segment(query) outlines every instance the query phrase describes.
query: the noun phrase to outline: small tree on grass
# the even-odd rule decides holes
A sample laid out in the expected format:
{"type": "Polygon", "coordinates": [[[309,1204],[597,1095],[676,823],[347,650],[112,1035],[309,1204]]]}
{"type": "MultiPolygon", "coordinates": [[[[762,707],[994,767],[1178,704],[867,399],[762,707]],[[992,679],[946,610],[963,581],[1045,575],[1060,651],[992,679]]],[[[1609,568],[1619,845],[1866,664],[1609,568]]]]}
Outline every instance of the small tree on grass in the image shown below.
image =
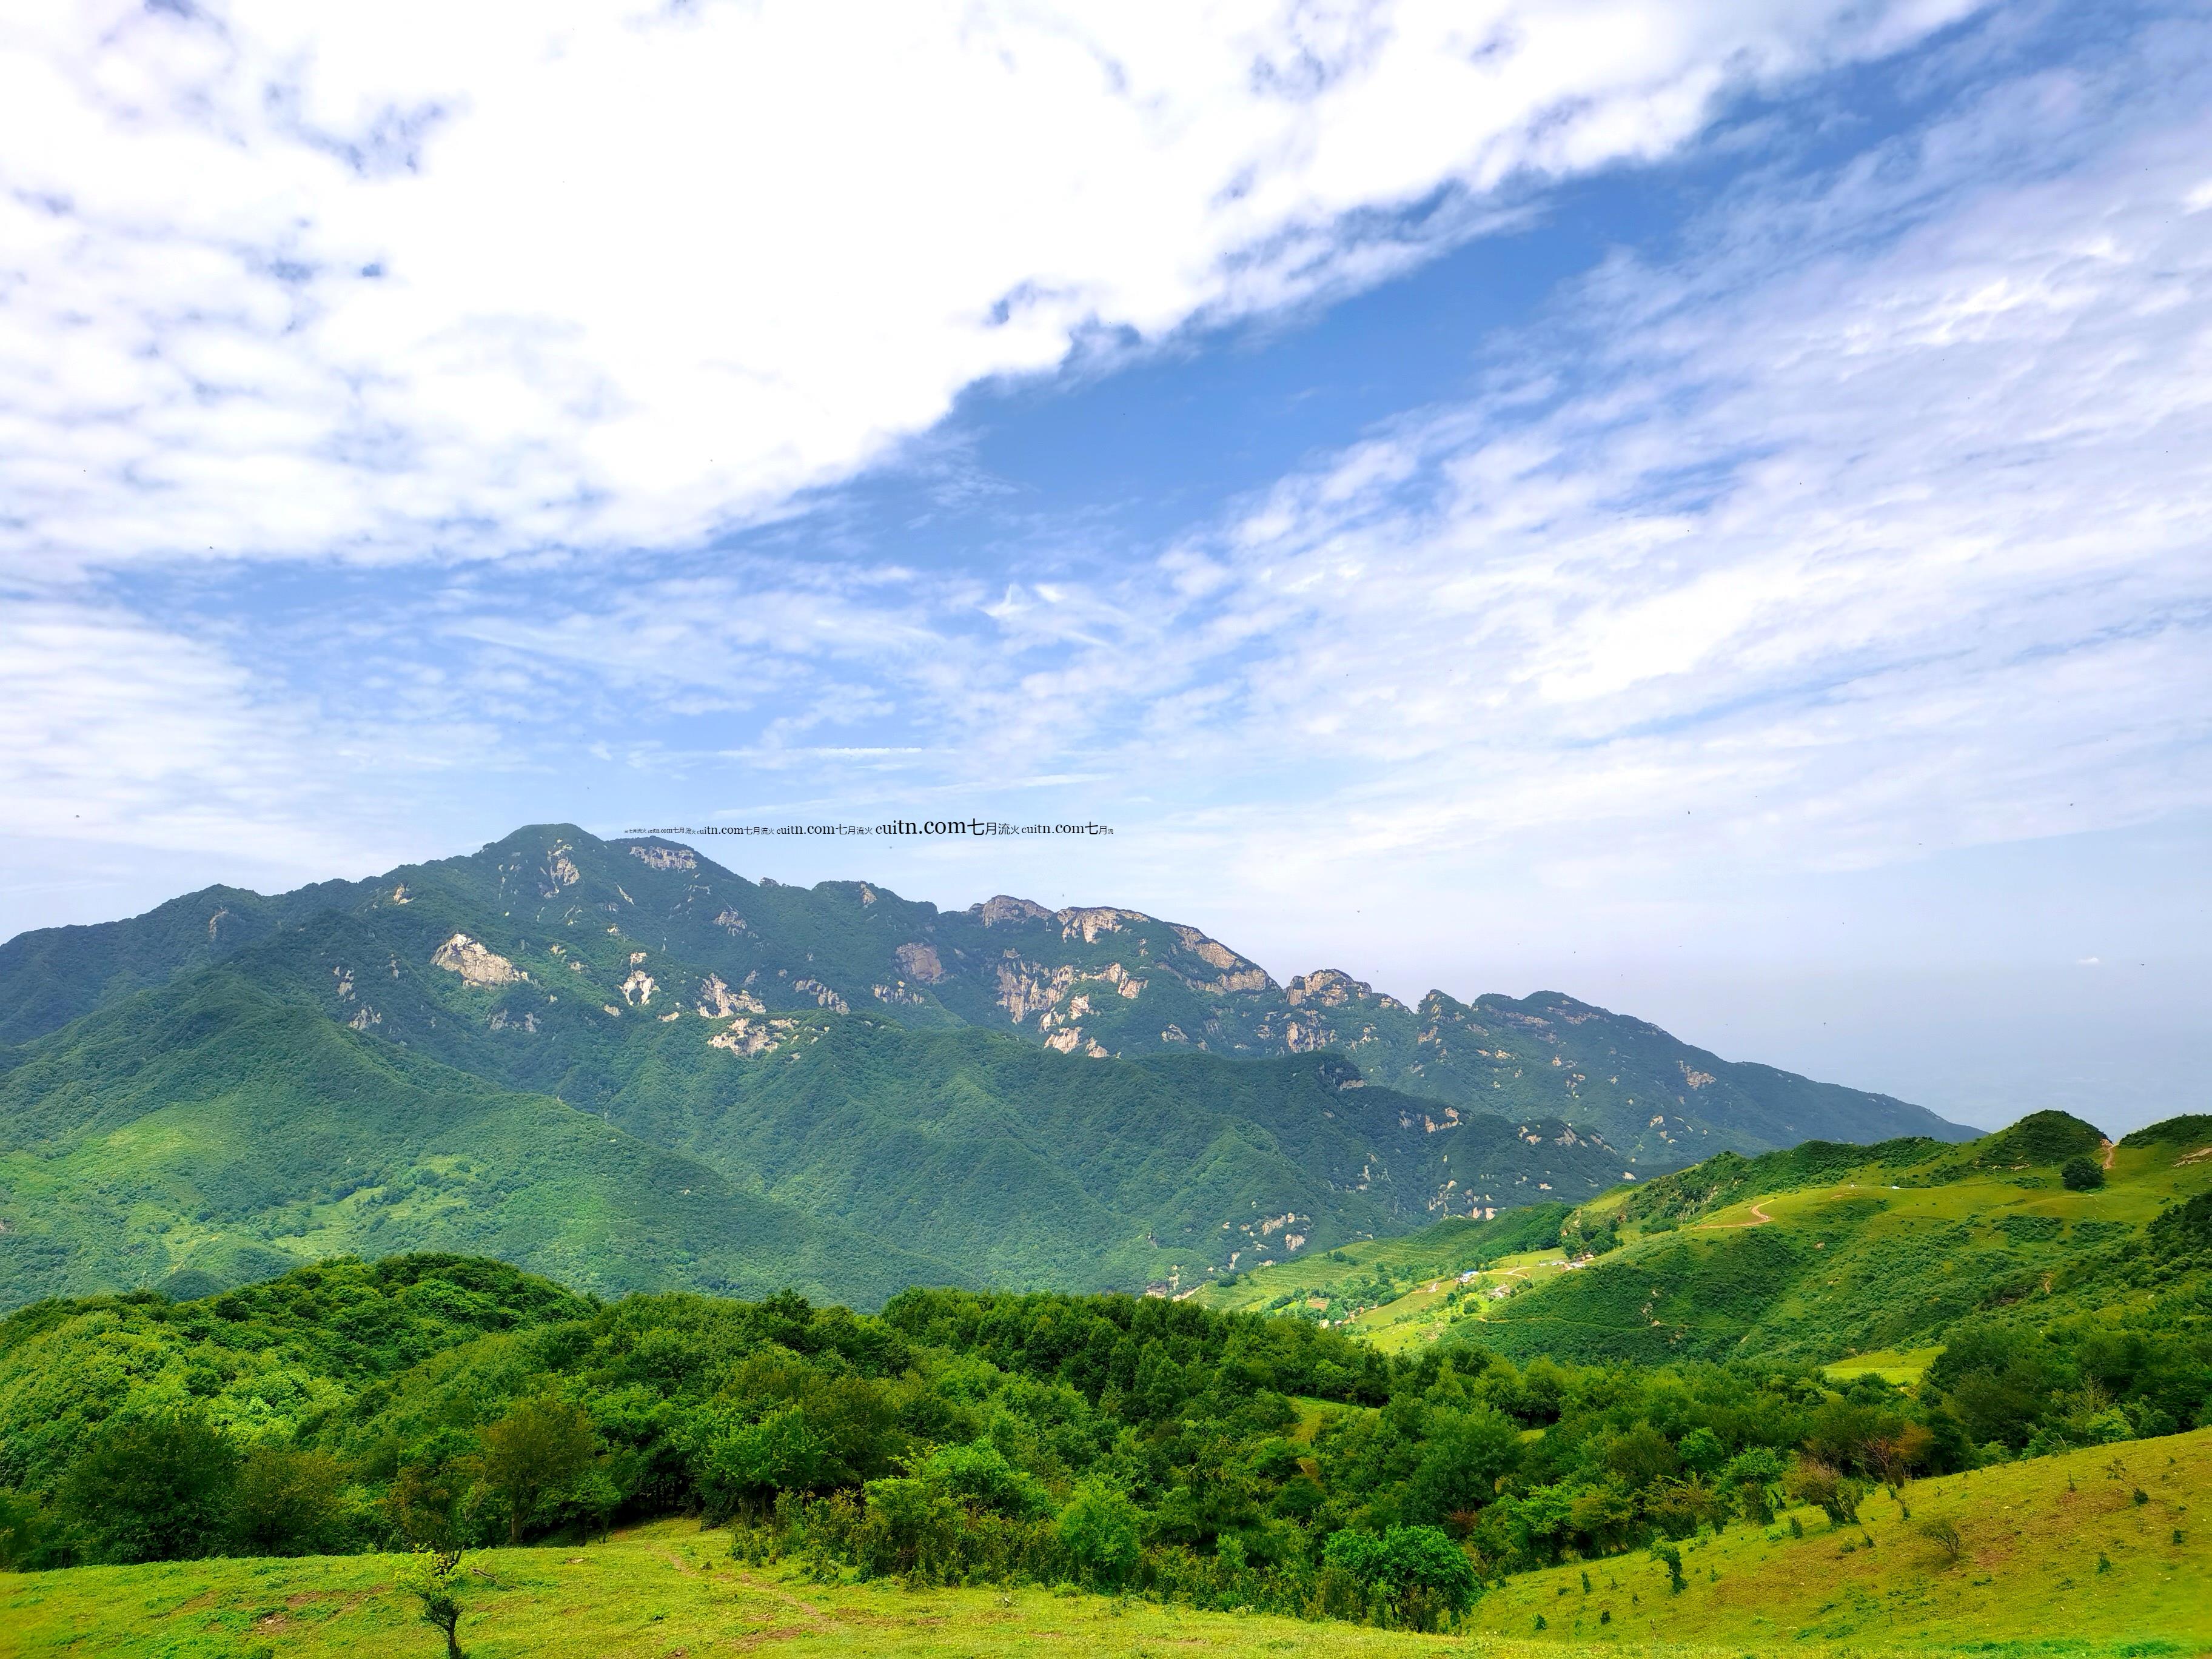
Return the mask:
{"type": "Polygon", "coordinates": [[[526,1525],[540,1501],[570,1486],[591,1468],[597,1449],[591,1419],[577,1405],[555,1396],[549,1395],[519,1402],[506,1416],[483,1431],[483,1470],[486,1483],[505,1500],[508,1511],[510,1543],[521,1544],[526,1525]]]}
{"type": "Polygon", "coordinates": [[[1963,1534],[1955,1522],[1947,1518],[1936,1517],[1922,1520],[1915,1528],[1921,1537],[1934,1544],[1942,1551],[1948,1563],[1955,1564],[1962,1556],[1964,1547],[1963,1534]]]}
{"type": "Polygon", "coordinates": [[[420,1601],[422,1620],[442,1633],[446,1639],[447,1659],[465,1659],[457,1638],[458,1624],[465,1609],[460,1595],[464,1559],[459,1552],[418,1547],[410,1557],[401,1577],[401,1585],[420,1601]]]}
{"type": "Polygon", "coordinates": [[[2106,1183],[2105,1171],[2098,1163],[2085,1155],[2077,1155],[2066,1162],[2061,1168],[2062,1182],[2067,1189],[2077,1191],[2089,1191],[2101,1188],[2106,1183]]]}
{"type": "Polygon", "coordinates": [[[1662,1540],[1653,1543],[1650,1552],[1654,1559],[1666,1565],[1668,1572],[1670,1593],[1680,1594],[1686,1589],[1686,1582],[1683,1572],[1680,1552],[1670,1542],[1662,1540]]]}
{"type": "Polygon", "coordinates": [[[1841,1474],[1834,1466],[1820,1459],[1801,1455],[1790,1474],[1786,1488],[1792,1499],[1820,1508],[1836,1528],[1858,1522],[1858,1508],[1866,1491],[1864,1482],[1841,1474]]]}

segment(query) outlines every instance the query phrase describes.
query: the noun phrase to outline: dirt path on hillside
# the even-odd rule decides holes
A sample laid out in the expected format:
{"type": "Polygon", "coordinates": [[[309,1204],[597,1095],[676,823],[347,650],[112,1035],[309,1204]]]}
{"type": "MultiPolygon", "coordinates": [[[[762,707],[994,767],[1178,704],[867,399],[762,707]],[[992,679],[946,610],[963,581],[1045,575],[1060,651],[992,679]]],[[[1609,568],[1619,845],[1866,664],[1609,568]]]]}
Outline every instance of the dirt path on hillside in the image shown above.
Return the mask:
{"type": "Polygon", "coordinates": [[[2102,1168],[2109,1171],[2113,1166],[2117,1151],[2117,1144],[2109,1139],[2101,1143],[2102,1168]]]}
{"type": "Polygon", "coordinates": [[[1710,1230],[1721,1231],[1746,1229],[1771,1224],[1775,1218],[1766,1212],[1762,1201],[1752,1203],[1750,1211],[1753,1219],[1743,1223],[1724,1224],[1698,1224],[1693,1230],[1710,1230]]]}

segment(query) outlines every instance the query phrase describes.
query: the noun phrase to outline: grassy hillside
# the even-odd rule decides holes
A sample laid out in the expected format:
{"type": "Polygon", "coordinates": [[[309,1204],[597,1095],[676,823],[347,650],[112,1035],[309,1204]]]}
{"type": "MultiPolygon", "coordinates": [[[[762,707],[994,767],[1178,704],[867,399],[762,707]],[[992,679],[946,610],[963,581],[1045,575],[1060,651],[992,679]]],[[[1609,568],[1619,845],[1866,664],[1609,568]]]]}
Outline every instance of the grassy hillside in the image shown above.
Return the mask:
{"type": "Polygon", "coordinates": [[[2159,1217],[2212,1190],[2212,1158],[2183,1119],[2107,1147],[2093,1127],[2048,1113],[2004,1133],[1954,1148],[1923,1139],[1859,1148],[1820,1144],[1752,1159],[1728,1156],[1584,1205],[1566,1219],[1571,1238],[1595,1237],[1618,1247],[1569,1270],[1561,1264],[1508,1285],[1503,1270],[1459,1288],[1457,1300],[1384,1304],[1369,1318],[1385,1322],[1406,1313],[1420,1339],[1476,1341],[1497,1352],[1650,1362],[1751,1353],[1836,1361],[1864,1353],[1928,1348],[1966,1317],[2008,1311],[2045,1319],[2102,1308],[2145,1312],[2173,1293],[2174,1275],[2145,1244],[2159,1217]],[[2102,1180],[2094,1190],[2069,1190],[2062,1172],[2086,1146],[2102,1180]]]}
{"type": "MultiPolygon", "coordinates": [[[[765,1650],[801,1659],[897,1655],[902,1659],[1030,1659],[1040,1648],[1073,1658],[1168,1653],[1271,1659],[1292,1651],[1339,1659],[1429,1659],[1437,1639],[1343,1625],[1315,1626],[1289,1618],[1219,1613],[1039,1589],[904,1589],[894,1582],[822,1585],[785,1570],[748,1569],[730,1559],[728,1533],[678,1522],[629,1531],[585,1547],[486,1551],[459,1632],[473,1659],[671,1659],[673,1655],[765,1650]]],[[[0,1657],[86,1652],[175,1659],[234,1659],[258,1653],[270,1659],[440,1659],[444,1645],[395,1585],[404,1563],[389,1556],[82,1569],[0,1580],[0,1657]]]]}
{"type": "Polygon", "coordinates": [[[1848,1651],[2027,1650],[2039,1653],[2191,1654],[2212,1642],[2212,1534],[2201,1514],[2212,1485],[2212,1431],[2087,1450],[1918,1482],[1868,1500],[1856,1526],[1837,1527],[1813,1510],[1795,1511],[1768,1528],[1739,1527],[1686,1542],[1680,1552],[1684,1587],[1673,1590],[1667,1565],[1652,1557],[1590,1565],[1558,1567],[1514,1577],[1480,1603],[1470,1623],[1482,1632],[1544,1640],[1552,1652],[1583,1650],[1604,1638],[1733,1650],[1729,1644],[1774,1643],[1794,1654],[1834,1643],[1848,1651]],[[1957,1553],[1930,1531],[1955,1528],[1957,1553]]]}
{"type": "Polygon", "coordinates": [[[526,828],[469,856],[404,867],[367,883],[325,884],[275,898],[212,889],[124,922],[28,933],[0,946],[0,1040],[27,1041],[123,996],[304,929],[348,972],[318,987],[338,1016],[394,1038],[406,1020],[432,951],[460,932],[531,976],[497,983],[475,1018],[504,1014],[517,1085],[552,1091],[569,1063],[568,1047],[698,1000],[709,975],[720,988],[706,1000],[727,1016],[745,1003],[769,1016],[866,1010],[918,1030],[967,1025],[1090,1058],[1186,1051],[1259,1059],[1340,1049],[1371,1082],[1510,1121],[1566,1121],[1604,1136],[1633,1164],[1671,1167],[1724,1146],[1754,1151],[1822,1135],[1836,1139],[1967,1133],[1906,1103],[1720,1059],[1644,1023],[1553,994],[1462,1002],[1433,992],[1414,1009],[1333,970],[1279,984],[1255,963],[1193,928],[1114,907],[1057,910],[1003,896],[953,913],[909,902],[864,882],[833,882],[803,890],[742,879],[685,847],[651,839],[609,842],[560,825],[526,828]]]}

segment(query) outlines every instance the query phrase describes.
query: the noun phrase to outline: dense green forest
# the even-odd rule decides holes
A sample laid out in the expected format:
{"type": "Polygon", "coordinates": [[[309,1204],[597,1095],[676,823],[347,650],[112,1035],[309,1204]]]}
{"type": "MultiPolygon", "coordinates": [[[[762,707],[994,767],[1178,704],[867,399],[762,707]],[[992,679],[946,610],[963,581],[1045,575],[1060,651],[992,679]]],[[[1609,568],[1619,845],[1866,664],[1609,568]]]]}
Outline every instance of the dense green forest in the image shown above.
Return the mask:
{"type": "Polygon", "coordinates": [[[598,1303],[497,1262],[441,1255],[336,1261],[187,1303],[149,1292],[36,1304],[0,1322],[0,1551],[12,1566],[588,1537],[617,1520],[683,1512],[733,1522],[739,1553],[933,1583],[1025,1577],[1147,1591],[1194,1601],[1431,1626],[1467,1605],[1485,1582],[1568,1559],[1670,1551],[1700,1532],[1771,1522],[1779,1504],[1812,1504],[1845,1523],[1876,1485],[2206,1423],[2212,1410],[2211,1195],[2163,1215],[2154,1235],[2185,1294],[2057,1322],[1994,1311],[1962,1322],[1919,1389],[1752,1358],[1650,1366],[1513,1360],[1465,1343],[1395,1357],[1313,1322],[1218,1311],[1166,1298],[909,1289],[872,1316],[784,1294],[750,1304],[678,1293],[598,1303]]]}
{"type": "Polygon", "coordinates": [[[871,1308],[908,1283],[1179,1289],[1237,1266],[1420,1224],[1440,1207],[1603,1192],[1623,1173],[1615,1152],[1562,1125],[1472,1117],[1436,1133],[1424,1122],[1438,1108],[1373,1087],[1332,1054],[1241,1063],[1199,1054],[1108,1062],[1061,1055],[994,1032],[912,1030],[869,1014],[793,1016],[777,1049],[741,1056],[714,1042],[731,1028],[695,1011],[623,1024],[584,990],[555,981],[583,1007],[524,1009],[507,1024],[495,994],[432,967],[385,973],[382,1022],[422,1039],[394,1042],[352,1028],[315,1004],[360,953],[293,933],[161,990],[143,992],[0,1058],[0,1309],[46,1295],[155,1285],[182,1295],[261,1278],[325,1255],[442,1249],[500,1255],[600,1293],[682,1288],[752,1296],[785,1286],[871,1308]]]}

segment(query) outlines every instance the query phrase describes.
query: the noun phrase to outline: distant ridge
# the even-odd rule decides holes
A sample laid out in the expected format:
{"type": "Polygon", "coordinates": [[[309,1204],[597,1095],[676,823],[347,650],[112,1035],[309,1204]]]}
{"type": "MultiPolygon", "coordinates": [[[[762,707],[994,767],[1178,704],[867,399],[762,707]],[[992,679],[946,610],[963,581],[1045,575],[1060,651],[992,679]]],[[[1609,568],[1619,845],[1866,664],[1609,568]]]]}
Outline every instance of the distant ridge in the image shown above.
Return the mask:
{"type": "Polygon", "coordinates": [[[1412,1007],[1333,969],[1278,982],[1255,962],[1195,928],[1117,907],[1048,908],[1004,894],[948,913],[864,881],[823,882],[809,890],[741,878],[687,845],[652,836],[603,842],[571,825],[530,826],[467,856],[404,867],[362,883],[327,882],[270,898],[222,887],[180,897],[129,921],[27,932],[0,945],[0,1042],[18,1042],[52,1030],[113,998],[216,961],[326,910],[373,915],[406,902],[494,941],[574,933],[590,915],[693,971],[709,971],[770,1012],[860,1008],[916,1029],[968,1024],[1092,1057],[1194,1050],[1244,1059],[1339,1050],[1371,1082],[1490,1115],[1557,1119],[1588,1127],[1631,1158],[1680,1164],[1722,1149],[1759,1152],[1816,1138],[1864,1143],[1914,1134],[1959,1141],[1981,1133],[1893,1097],[1815,1081],[1766,1066],[1725,1060],[1644,1022],[1550,992],[1462,1000],[1433,990],[1412,1007]]]}
{"type": "Polygon", "coordinates": [[[474,854],[273,896],[213,888],[126,921],[23,934],[0,951],[0,1303],[164,1283],[222,1287],[336,1252],[447,1249],[493,1255],[602,1293],[677,1287],[753,1295],[784,1287],[870,1307],[907,1282],[1186,1292],[1226,1274],[1427,1224],[1541,1202],[1577,1203],[1725,1146],[1754,1153],[1813,1136],[1962,1133],[1904,1103],[1717,1059],[1646,1024],[1555,995],[1404,1006],[1335,974],[1305,975],[1285,986],[1199,930],[1118,908],[1050,910],[1005,896],[950,914],[857,881],[799,889],[743,880],[676,842],[605,842],[558,825],[523,830],[474,854]]]}

